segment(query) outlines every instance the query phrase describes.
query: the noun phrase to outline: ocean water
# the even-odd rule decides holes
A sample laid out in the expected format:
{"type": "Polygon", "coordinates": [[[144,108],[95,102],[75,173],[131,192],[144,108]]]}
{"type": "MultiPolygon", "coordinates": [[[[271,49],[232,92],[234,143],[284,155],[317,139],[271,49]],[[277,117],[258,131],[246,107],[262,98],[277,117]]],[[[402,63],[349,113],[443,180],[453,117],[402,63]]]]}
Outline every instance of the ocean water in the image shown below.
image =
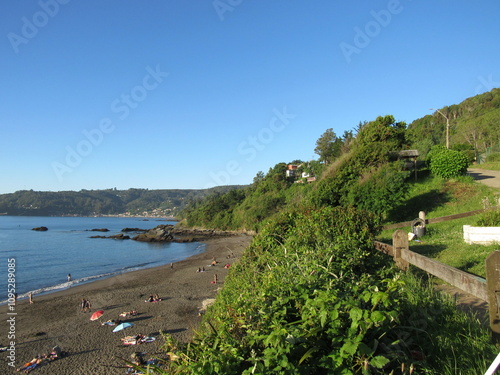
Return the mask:
{"type": "MultiPolygon", "coordinates": [[[[205,250],[205,245],[200,243],[147,243],[130,240],[98,239],[89,236],[100,235],[108,236],[120,233],[123,227],[149,229],[161,224],[174,224],[174,222],[155,219],[103,217],[34,217],[0,216],[0,304],[6,303],[10,281],[8,277],[10,271],[14,271],[15,281],[15,289],[20,299],[26,297],[30,291],[34,295],[69,288],[75,285],[135,270],[158,266],[182,260],[205,250]],[[31,229],[40,226],[48,227],[48,231],[40,232],[31,229]],[[98,228],[107,228],[110,232],[92,232],[98,228]],[[71,282],[67,280],[67,274],[71,274],[71,282]],[[15,262],[15,269],[8,269],[15,262]],[[9,266],[9,259],[15,259],[9,266]]],[[[133,237],[136,233],[124,233],[133,237]]]]}

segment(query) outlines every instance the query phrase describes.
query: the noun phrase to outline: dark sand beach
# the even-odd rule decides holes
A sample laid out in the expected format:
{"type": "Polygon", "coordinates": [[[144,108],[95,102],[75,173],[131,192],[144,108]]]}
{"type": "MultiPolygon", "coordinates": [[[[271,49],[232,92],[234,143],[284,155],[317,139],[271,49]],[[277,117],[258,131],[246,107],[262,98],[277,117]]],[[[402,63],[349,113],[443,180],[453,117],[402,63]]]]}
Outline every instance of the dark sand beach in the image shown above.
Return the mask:
{"type": "MultiPolygon", "coordinates": [[[[163,342],[159,331],[171,334],[176,339],[185,342],[190,340],[193,331],[201,321],[200,311],[204,301],[214,298],[223,284],[228,271],[223,265],[236,262],[253,237],[244,234],[206,240],[206,251],[183,261],[160,267],[132,272],[82,285],[55,293],[34,297],[34,303],[30,305],[27,300],[18,301],[15,312],[15,368],[9,366],[8,352],[1,352],[0,374],[11,373],[38,354],[49,353],[56,344],[69,355],[39,367],[29,373],[35,374],[72,375],[126,374],[125,363],[120,358],[130,359],[131,354],[137,351],[160,356],[164,354],[160,349],[163,342]],[[135,324],[122,331],[113,333],[114,326],[100,325],[110,319],[118,319],[120,314],[135,309],[138,315],[120,319],[135,324]],[[156,337],[154,342],[128,346],[122,344],[121,337],[138,334],[156,337]],[[81,312],[80,302],[83,297],[92,303],[91,312],[81,312]],[[151,303],[145,302],[151,294],[158,294],[163,301],[151,303]],[[104,310],[104,314],[97,320],[91,322],[90,317],[96,310],[104,310]],[[215,272],[218,277],[218,284],[212,284],[215,272]],[[214,267],[210,265],[214,256],[218,262],[214,267]],[[199,267],[204,267],[206,272],[197,272],[199,267]]],[[[2,316],[0,345],[5,346],[9,344],[7,336],[9,328],[7,306],[0,306],[2,316]]]]}

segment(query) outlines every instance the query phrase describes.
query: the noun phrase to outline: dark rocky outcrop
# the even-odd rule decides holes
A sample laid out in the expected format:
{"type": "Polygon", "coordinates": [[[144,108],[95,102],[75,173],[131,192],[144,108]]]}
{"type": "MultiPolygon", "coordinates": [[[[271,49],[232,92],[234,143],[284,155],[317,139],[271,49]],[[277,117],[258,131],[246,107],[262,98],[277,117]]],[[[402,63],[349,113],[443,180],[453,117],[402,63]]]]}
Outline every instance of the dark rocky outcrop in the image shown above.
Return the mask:
{"type": "MultiPolygon", "coordinates": [[[[159,225],[156,227],[148,230],[136,228],[124,228],[121,232],[142,232],[131,238],[133,240],[144,242],[180,242],[178,243],[201,241],[210,238],[224,237],[233,235],[236,233],[230,232],[202,229],[180,228],[169,224],[164,225],[159,225]]],[[[92,238],[130,239],[129,235],[120,234],[109,236],[92,236],[92,238]]]]}
{"type": "Polygon", "coordinates": [[[126,235],[125,235],[122,233],[118,234],[109,236],[103,236],[99,235],[89,237],[91,238],[108,238],[122,240],[126,240],[130,239],[130,236],[126,235]]]}
{"type": "Polygon", "coordinates": [[[138,235],[132,238],[133,240],[145,242],[170,242],[174,240],[174,238],[170,231],[173,226],[165,225],[160,225],[156,227],[138,235]]]}
{"type": "Polygon", "coordinates": [[[32,230],[37,231],[47,231],[48,229],[47,227],[43,226],[39,227],[32,228],[32,230]]]}
{"type": "Polygon", "coordinates": [[[107,232],[110,230],[106,228],[98,228],[96,229],[92,229],[89,231],[100,232],[107,232]]]}
{"type": "Polygon", "coordinates": [[[198,229],[179,227],[169,224],[164,225],[158,225],[158,226],[132,238],[134,240],[148,242],[189,242],[202,241],[209,238],[224,237],[234,235],[234,233],[232,232],[221,231],[205,229],[198,229]]]}

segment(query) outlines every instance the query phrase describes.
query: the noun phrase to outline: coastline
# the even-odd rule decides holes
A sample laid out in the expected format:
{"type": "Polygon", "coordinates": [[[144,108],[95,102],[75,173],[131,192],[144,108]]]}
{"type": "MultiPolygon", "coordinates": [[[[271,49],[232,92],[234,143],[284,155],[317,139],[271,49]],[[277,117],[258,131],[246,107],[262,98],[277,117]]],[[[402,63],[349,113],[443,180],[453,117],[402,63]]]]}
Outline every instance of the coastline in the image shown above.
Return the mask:
{"type": "MultiPolygon", "coordinates": [[[[57,345],[64,351],[68,352],[68,356],[37,368],[35,374],[125,374],[124,362],[119,358],[130,359],[131,354],[136,351],[146,352],[150,355],[161,355],[160,346],[164,343],[159,331],[171,334],[178,341],[187,342],[191,339],[193,331],[202,320],[199,313],[204,301],[215,297],[228,271],[223,265],[236,262],[253,238],[243,234],[224,237],[217,237],[200,241],[206,245],[205,251],[184,260],[169,265],[133,271],[79,285],[66,289],[34,297],[34,303],[30,305],[27,300],[20,300],[15,307],[15,367],[8,366],[8,351],[0,353],[1,358],[0,373],[10,373],[39,354],[50,352],[51,348],[57,345]],[[138,315],[121,319],[135,324],[127,330],[113,333],[113,327],[100,324],[106,320],[119,318],[119,313],[137,309],[138,315]],[[120,337],[138,334],[156,337],[155,342],[138,345],[123,346],[120,337]],[[92,302],[91,312],[104,309],[104,315],[96,321],[90,321],[91,313],[81,313],[79,304],[83,297],[92,302]],[[163,300],[155,303],[144,302],[152,294],[158,294],[163,300]],[[218,284],[212,284],[215,272],[218,277],[218,284]],[[217,258],[218,264],[210,267],[213,258],[217,258]],[[207,272],[197,272],[199,267],[204,267],[207,272]]],[[[8,305],[2,305],[0,311],[4,318],[0,330],[0,344],[6,347],[9,342],[7,336],[9,325],[8,305]]]]}

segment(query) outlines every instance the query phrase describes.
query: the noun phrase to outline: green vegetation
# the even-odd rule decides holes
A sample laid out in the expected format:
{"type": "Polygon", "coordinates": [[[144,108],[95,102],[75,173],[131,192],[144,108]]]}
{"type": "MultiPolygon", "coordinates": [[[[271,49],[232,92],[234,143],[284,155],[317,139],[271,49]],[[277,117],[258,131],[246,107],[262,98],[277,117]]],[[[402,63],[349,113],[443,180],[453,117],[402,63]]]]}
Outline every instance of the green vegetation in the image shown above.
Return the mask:
{"type": "MultiPolygon", "coordinates": [[[[165,349],[170,354],[169,373],[277,374],[482,374],[498,352],[498,347],[490,342],[489,332],[478,320],[457,310],[453,301],[435,292],[427,278],[421,279],[411,272],[403,273],[393,267],[391,259],[373,249],[374,238],[391,242],[392,231],[380,232],[381,224],[412,220],[423,210],[430,218],[479,209],[494,201],[494,196],[488,188],[477,184],[464,174],[471,159],[470,146],[464,145],[448,150],[442,146],[434,148],[423,167],[419,169],[417,182],[397,157],[398,150],[415,148],[405,124],[396,122],[392,116],[385,116],[359,126],[356,136],[344,143],[329,130],[318,140],[316,150],[323,168],[316,168],[317,181],[312,184],[293,183],[296,178],[286,177],[286,163],[279,163],[265,175],[259,174],[252,185],[233,199],[217,197],[224,204],[219,211],[214,200],[203,216],[198,212],[209,200],[190,207],[183,212],[186,224],[216,227],[222,210],[225,228],[256,230],[257,234],[241,260],[231,270],[215,303],[207,312],[202,326],[191,343],[182,345],[166,334],[165,349]]],[[[422,242],[412,244],[412,249],[456,267],[484,276],[484,258],[492,251],[491,247],[463,245],[461,225],[479,218],[471,217],[430,226],[422,242]]],[[[294,161],[301,169],[312,164],[294,161]]],[[[426,154],[438,143],[428,142],[426,154]]]]}
{"type": "Polygon", "coordinates": [[[394,268],[389,258],[373,249],[373,233],[378,232],[371,213],[352,208],[332,207],[304,213],[281,213],[265,224],[240,261],[230,271],[222,290],[204,318],[204,323],[193,342],[185,347],[166,334],[165,349],[173,360],[169,364],[168,373],[216,374],[409,374],[413,373],[440,374],[482,374],[498,351],[490,342],[488,334],[477,321],[465,314],[457,311],[452,301],[438,294],[410,273],[404,274],[394,268]]]}
{"type": "MultiPolygon", "coordinates": [[[[450,143],[452,146],[462,144],[470,145],[477,154],[483,154],[490,148],[500,143],[500,134],[499,130],[500,116],[500,89],[496,88],[488,92],[466,99],[462,103],[442,108],[440,111],[450,119],[450,143]]],[[[424,157],[434,144],[445,144],[446,124],[446,119],[439,112],[433,115],[428,115],[414,121],[408,126],[407,137],[409,141],[424,157]]]]}
{"type": "Polygon", "coordinates": [[[477,168],[487,170],[495,170],[500,171],[500,162],[488,162],[487,160],[487,162],[472,166],[475,168],[477,168]]]}
{"type": "Polygon", "coordinates": [[[500,209],[496,209],[488,212],[486,212],[480,216],[476,224],[476,226],[500,226],[500,209]]]}
{"type": "Polygon", "coordinates": [[[410,172],[403,171],[401,162],[394,158],[392,152],[402,149],[404,142],[404,124],[395,122],[393,116],[384,116],[363,125],[360,129],[355,139],[348,139],[349,145],[343,142],[340,146],[337,138],[331,138],[331,142],[339,149],[345,150],[344,154],[331,161],[327,167],[319,168],[317,164],[299,162],[304,170],[314,171],[319,180],[313,184],[297,184],[295,177],[286,177],[287,163],[277,163],[265,176],[254,179],[254,183],[238,195],[229,193],[207,199],[190,206],[180,214],[189,226],[200,226],[223,229],[241,229],[258,231],[262,221],[284,210],[297,209],[302,210],[315,209],[327,206],[350,205],[376,212],[381,218],[385,217],[393,205],[404,199],[406,186],[405,179],[410,172]]]}
{"type": "Polygon", "coordinates": [[[466,154],[460,151],[445,149],[434,152],[431,149],[432,156],[429,167],[431,171],[434,175],[446,178],[450,178],[457,177],[461,176],[465,174],[469,165],[469,160],[466,154]]]}
{"type": "MultiPolygon", "coordinates": [[[[418,217],[419,211],[424,211],[429,219],[492,207],[498,198],[498,193],[483,185],[475,183],[468,177],[463,177],[456,179],[446,179],[438,177],[427,176],[422,178],[417,182],[410,183],[409,191],[407,200],[394,209],[391,215],[392,222],[403,222],[410,221],[418,217]]],[[[498,249],[498,245],[488,245],[468,244],[463,241],[463,225],[481,225],[482,221],[498,220],[498,210],[478,215],[450,221],[427,225],[425,235],[420,242],[410,242],[411,250],[467,272],[480,276],[485,278],[485,259],[493,251],[498,249]]],[[[385,230],[376,238],[380,241],[391,243],[394,230],[385,230]]],[[[411,233],[411,227],[401,228],[411,233]]]]}

